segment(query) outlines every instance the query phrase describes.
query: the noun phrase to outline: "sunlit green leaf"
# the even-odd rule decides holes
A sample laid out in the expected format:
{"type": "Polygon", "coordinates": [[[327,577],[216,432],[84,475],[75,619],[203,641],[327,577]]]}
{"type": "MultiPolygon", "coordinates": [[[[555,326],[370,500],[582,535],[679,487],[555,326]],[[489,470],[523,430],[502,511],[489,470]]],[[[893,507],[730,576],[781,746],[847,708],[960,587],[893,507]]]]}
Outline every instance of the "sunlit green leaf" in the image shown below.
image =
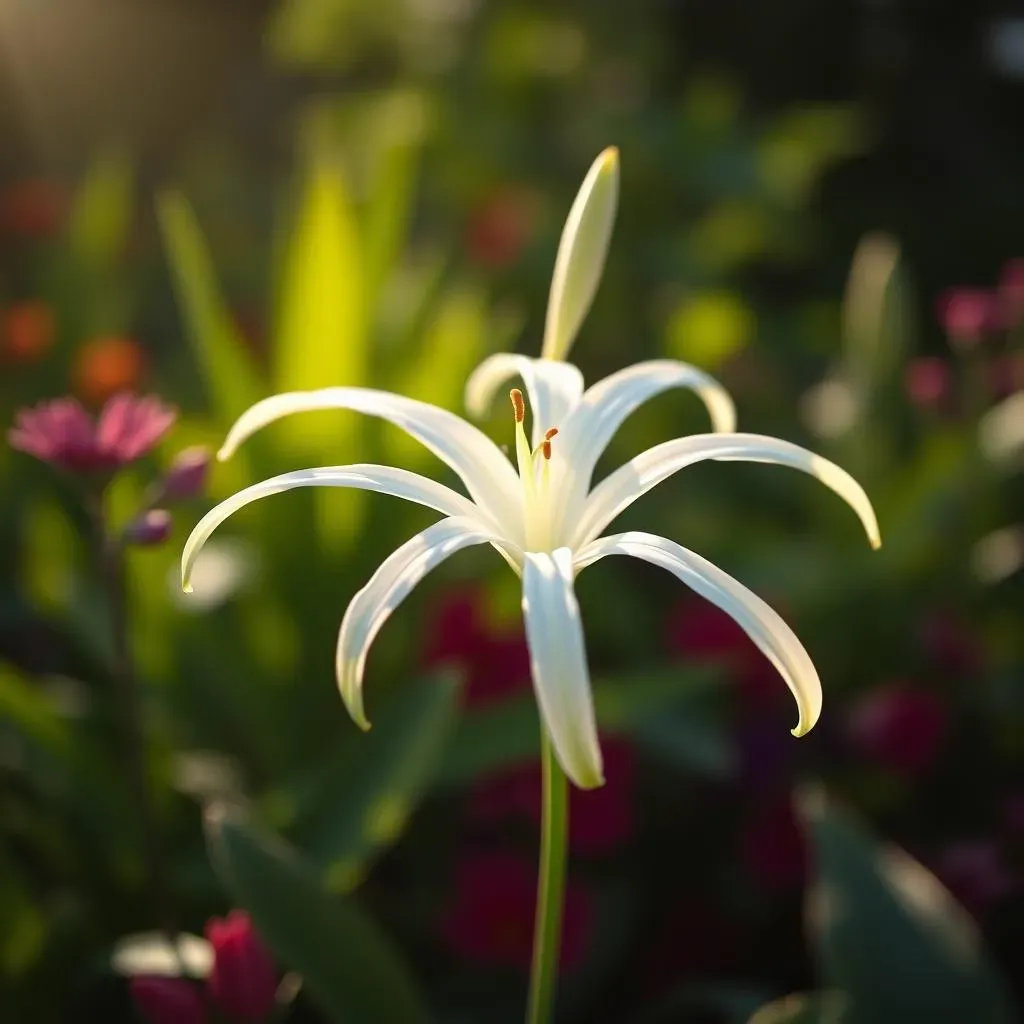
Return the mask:
{"type": "Polygon", "coordinates": [[[91,164],[84,179],[75,196],[70,216],[68,232],[69,245],[80,270],[92,275],[108,273],[114,269],[126,246],[134,204],[134,170],[128,155],[120,150],[109,150],[100,154],[91,164]]]}
{"type": "Polygon", "coordinates": [[[185,331],[202,375],[209,400],[225,430],[249,406],[266,395],[266,388],[220,293],[210,255],[191,207],[180,193],[168,192],[159,198],[157,207],[164,243],[184,321],[185,331]]]}
{"type": "Polygon", "coordinates": [[[762,1007],[749,1019],[749,1024],[843,1024],[846,1020],[846,1001],[840,993],[802,993],[786,996],[762,1007]]]}
{"type": "Polygon", "coordinates": [[[827,981],[849,997],[849,1014],[843,1024],[902,1024],[913,1019],[940,1024],[1008,1024],[1013,1019],[1003,985],[987,964],[974,923],[941,884],[926,869],[899,848],[878,846],[851,817],[829,805],[819,792],[806,792],[798,804],[812,841],[816,860],[816,877],[808,897],[808,911],[819,956],[827,981]]]}

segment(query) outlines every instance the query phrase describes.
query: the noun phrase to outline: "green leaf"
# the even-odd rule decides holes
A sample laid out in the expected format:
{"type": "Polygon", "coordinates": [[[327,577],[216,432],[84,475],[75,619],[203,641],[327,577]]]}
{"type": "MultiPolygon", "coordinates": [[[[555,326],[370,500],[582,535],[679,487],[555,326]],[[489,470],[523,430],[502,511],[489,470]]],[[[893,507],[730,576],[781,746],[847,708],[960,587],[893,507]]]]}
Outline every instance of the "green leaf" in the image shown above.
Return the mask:
{"type": "MultiPolygon", "coordinates": [[[[724,773],[732,766],[732,753],[723,727],[711,717],[705,701],[707,674],[698,670],[674,670],[669,673],[641,676],[594,684],[594,694],[598,725],[603,733],[635,732],[638,739],[646,739],[645,731],[670,710],[678,712],[678,722],[687,721],[673,738],[672,757],[714,773],[724,773]],[[691,747],[687,737],[698,737],[691,747]]],[[[477,777],[538,757],[538,718],[534,697],[528,694],[463,716],[441,764],[436,780],[443,785],[461,785],[477,777]]],[[[669,745],[663,728],[653,744],[663,753],[669,745]]]]}
{"type": "Polygon", "coordinates": [[[346,892],[361,880],[371,857],[396,841],[425,786],[429,784],[439,755],[455,721],[458,686],[454,679],[431,678],[405,687],[375,715],[372,731],[350,743],[305,792],[301,802],[310,809],[296,827],[304,848],[326,867],[330,889],[346,892]]]}
{"type": "MultiPolygon", "coordinates": [[[[324,160],[315,160],[308,171],[285,250],[282,266],[277,326],[272,355],[273,391],[281,392],[319,388],[334,385],[355,386],[366,382],[367,353],[362,262],[358,234],[340,172],[324,160]]],[[[344,461],[355,449],[357,417],[313,414],[290,418],[275,427],[275,434],[322,455],[326,447],[338,461],[344,461]]]]}
{"type": "Polygon", "coordinates": [[[619,187],[618,150],[609,146],[593,163],[572,205],[561,237],[552,280],[546,319],[542,355],[550,359],[565,359],[590,308],[602,275],[615,217],[619,187]]]}
{"type": "Polygon", "coordinates": [[[114,270],[123,252],[131,223],[134,201],[134,174],[132,164],[127,154],[120,150],[112,149],[102,153],[93,160],[75,197],[69,220],[68,237],[70,249],[80,267],[88,273],[100,275],[114,270]]]}
{"type": "Polygon", "coordinates": [[[749,1024],[843,1024],[846,1020],[846,1000],[840,993],[824,992],[793,994],[772,1002],[759,1009],[749,1020],[749,1024]]]}
{"type": "Polygon", "coordinates": [[[427,1021],[427,1011],[407,968],[382,932],[351,900],[328,894],[314,869],[278,838],[258,831],[236,815],[219,809],[208,813],[207,827],[212,859],[241,904],[251,913],[256,925],[283,965],[300,973],[305,988],[331,1021],[341,1024],[376,1024],[386,1021],[427,1021]]]}
{"type": "Polygon", "coordinates": [[[225,429],[247,408],[265,395],[266,389],[219,290],[210,255],[193,212],[186,199],[175,191],[159,196],[157,210],[165,248],[188,337],[205,384],[208,399],[225,429]]]}
{"type": "Polygon", "coordinates": [[[908,1021],[927,1021],[931,1024],[1003,1024],[1013,1019],[1004,987],[985,960],[976,930],[967,914],[928,871],[899,848],[879,846],[850,816],[830,807],[819,793],[806,793],[799,802],[800,811],[811,838],[817,861],[817,876],[808,896],[808,915],[827,981],[848,995],[850,1011],[843,1024],[904,1024],[908,1021]]]}

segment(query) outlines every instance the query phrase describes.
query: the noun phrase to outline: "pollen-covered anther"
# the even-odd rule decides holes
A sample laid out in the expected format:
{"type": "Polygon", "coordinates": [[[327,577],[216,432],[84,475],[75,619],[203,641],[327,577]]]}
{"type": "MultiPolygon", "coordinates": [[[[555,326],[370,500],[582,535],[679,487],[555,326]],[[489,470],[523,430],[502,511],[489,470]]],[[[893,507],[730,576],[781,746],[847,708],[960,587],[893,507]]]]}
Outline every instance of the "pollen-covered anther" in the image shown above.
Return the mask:
{"type": "Polygon", "coordinates": [[[551,440],[547,438],[542,442],[541,449],[544,459],[549,460],[551,459],[551,450],[552,452],[551,440]]]}
{"type": "Polygon", "coordinates": [[[545,433],[544,438],[545,441],[549,441],[558,435],[559,431],[557,427],[553,427],[548,429],[545,433]]]}
{"type": "Polygon", "coordinates": [[[525,419],[525,403],[522,392],[518,389],[512,389],[510,392],[510,398],[513,406],[516,423],[523,423],[525,419]]]}

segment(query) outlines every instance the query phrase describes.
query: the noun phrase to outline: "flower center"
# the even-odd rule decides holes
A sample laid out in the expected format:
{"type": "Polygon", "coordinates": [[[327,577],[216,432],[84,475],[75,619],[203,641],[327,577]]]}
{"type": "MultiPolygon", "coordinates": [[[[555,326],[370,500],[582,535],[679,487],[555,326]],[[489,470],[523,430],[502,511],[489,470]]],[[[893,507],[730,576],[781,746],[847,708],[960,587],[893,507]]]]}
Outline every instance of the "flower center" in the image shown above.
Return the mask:
{"type": "Polygon", "coordinates": [[[553,524],[551,473],[552,441],[558,433],[558,429],[554,427],[547,429],[540,444],[532,450],[526,436],[524,423],[526,406],[522,391],[514,389],[509,393],[515,416],[516,448],[517,464],[522,487],[523,514],[526,543],[529,549],[538,551],[551,550],[553,546],[552,528],[553,524]]]}

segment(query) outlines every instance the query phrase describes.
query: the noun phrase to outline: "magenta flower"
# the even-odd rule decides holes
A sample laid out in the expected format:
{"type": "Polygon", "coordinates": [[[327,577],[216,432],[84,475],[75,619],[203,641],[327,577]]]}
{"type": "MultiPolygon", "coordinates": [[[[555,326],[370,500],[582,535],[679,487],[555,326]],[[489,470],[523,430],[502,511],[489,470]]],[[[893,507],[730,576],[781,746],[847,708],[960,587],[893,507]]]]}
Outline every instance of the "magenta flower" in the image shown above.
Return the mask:
{"type": "Polygon", "coordinates": [[[205,1024],[207,1017],[206,1007],[199,989],[184,978],[157,976],[137,976],[129,983],[132,998],[143,1020],[150,1024],[205,1024]]]}
{"type": "Polygon", "coordinates": [[[942,358],[926,356],[916,358],[910,361],[905,369],[904,380],[905,391],[913,404],[924,409],[937,409],[950,397],[953,382],[952,373],[947,363],[942,358]]]}
{"type": "Polygon", "coordinates": [[[248,914],[239,910],[232,910],[225,919],[211,919],[206,926],[206,936],[214,950],[214,963],[209,978],[210,995],[228,1020],[242,1024],[258,1024],[266,1019],[276,1006],[277,976],[271,953],[255,929],[248,914]]]}
{"type": "Polygon", "coordinates": [[[938,301],[938,314],[940,322],[949,336],[958,343],[973,344],[986,334],[999,329],[1003,325],[1000,306],[996,292],[978,288],[959,287],[951,289],[944,293],[938,301]]]}
{"type": "Polygon", "coordinates": [[[66,470],[78,473],[113,471],[144,456],[155,446],[175,421],[177,412],[152,396],[138,397],[124,392],[111,398],[95,421],[74,398],[58,399],[20,410],[8,437],[11,447],[66,470]]]}

